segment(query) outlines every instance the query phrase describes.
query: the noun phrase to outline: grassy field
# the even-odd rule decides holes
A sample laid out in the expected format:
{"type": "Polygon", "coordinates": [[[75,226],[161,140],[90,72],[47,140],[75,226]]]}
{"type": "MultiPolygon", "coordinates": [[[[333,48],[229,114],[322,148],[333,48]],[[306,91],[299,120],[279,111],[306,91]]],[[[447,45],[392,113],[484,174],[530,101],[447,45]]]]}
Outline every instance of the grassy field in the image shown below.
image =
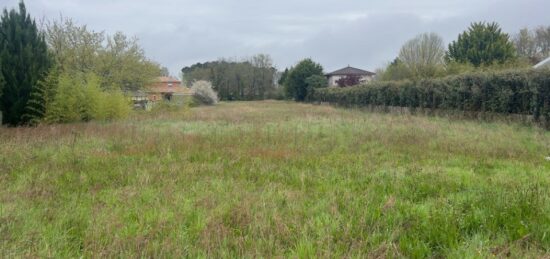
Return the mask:
{"type": "Polygon", "coordinates": [[[223,103],[215,107],[202,107],[189,110],[137,115],[123,122],[44,126],[36,128],[0,129],[0,257],[274,257],[413,257],[449,257],[453,258],[502,257],[550,257],[550,162],[544,159],[550,155],[550,132],[512,124],[453,121],[444,118],[368,113],[359,111],[284,102],[267,101],[223,103]]]}

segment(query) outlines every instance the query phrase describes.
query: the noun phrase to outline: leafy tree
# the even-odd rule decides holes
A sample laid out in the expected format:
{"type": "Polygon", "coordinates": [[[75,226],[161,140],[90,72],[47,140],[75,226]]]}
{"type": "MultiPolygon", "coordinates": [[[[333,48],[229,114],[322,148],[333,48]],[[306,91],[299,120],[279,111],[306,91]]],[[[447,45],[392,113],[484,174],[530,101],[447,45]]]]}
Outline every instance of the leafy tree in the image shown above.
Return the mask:
{"type": "Polygon", "coordinates": [[[107,37],[107,43],[101,51],[99,51],[97,68],[92,71],[101,77],[101,84],[103,88],[115,87],[117,89],[129,89],[133,90],[140,89],[150,83],[161,74],[159,65],[151,61],[146,58],[144,50],[139,46],[137,38],[129,38],[121,32],[117,32],[113,36],[107,37]]]}
{"type": "Polygon", "coordinates": [[[73,20],[68,18],[60,17],[60,19],[51,21],[46,24],[45,29],[46,41],[56,63],[61,71],[68,71],[80,73],[86,73],[94,70],[98,63],[97,57],[99,52],[103,49],[103,45],[106,40],[104,32],[96,32],[87,28],[87,26],[78,26],[73,20]]]}
{"type": "Polygon", "coordinates": [[[217,92],[221,100],[255,100],[269,98],[275,91],[275,78],[276,70],[273,66],[273,61],[268,55],[260,54],[240,61],[222,59],[214,62],[198,63],[182,69],[183,74],[182,78],[185,85],[191,85],[196,81],[202,80],[211,82],[215,91],[217,92]]]}
{"type": "Polygon", "coordinates": [[[289,70],[290,69],[286,68],[285,69],[282,73],[280,79],[279,77],[278,84],[280,85],[284,85],[287,78],[288,78],[289,70]]]}
{"type": "Polygon", "coordinates": [[[345,87],[354,86],[360,84],[360,81],[361,77],[357,75],[348,75],[346,76],[341,78],[336,81],[336,84],[340,87],[345,87]]]}
{"type": "Polygon", "coordinates": [[[504,63],[504,62],[515,59],[515,50],[514,46],[510,41],[508,34],[502,32],[501,29],[497,23],[491,23],[480,22],[476,23],[473,23],[468,30],[459,35],[458,39],[450,44],[447,54],[447,58],[449,61],[453,61],[461,63],[468,62],[477,67],[483,65],[490,65],[494,63],[504,63]]]}
{"type": "Polygon", "coordinates": [[[310,59],[305,59],[301,61],[289,72],[288,77],[285,81],[286,81],[285,87],[286,91],[286,95],[293,98],[297,101],[304,101],[306,98],[309,91],[310,93],[310,87],[308,84],[307,79],[314,75],[323,76],[323,68],[320,64],[316,63],[310,59]]]}
{"type": "Polygon", "coordinates": [[[28,105],[27,104],[25,116],[28,116],[28,120],[30,124],[34,125],[40,123],[46,115],[47,108],[53,101],[55,97],[57,92],[57,88],[59,84],[60,70],[57,66],[53,66],[50,70],[45,78],[41,80],[33,87],[28,105]]]}
{"type": "Polygon", "coordinates": [[[398,58],[409,71],[412,77],[417,78],[426,78],[435,77],[442,69],[444,65],[444,61],[445,51],[442,38],[437,33],[423,33],[405,43],[402,47],[398,58]]]}
{"type": "Polygon", "coordinates": [[[328,87],[328,81],[326,77],[322,75],[312,75],[306,79],[306,83],[309,89],[310,88],[321,88],[328,87]]]}
{"type": "Polygon", "coordinates": [[[52,101],[46,108],[45,120],[50,123],[59,123],[76,122],[82,120],[81,111],[81,102],[85,99],[82,95],[82,92],[78,89],[82,85],[70,75],[64,74],[59,77],[59,82],[55,92],[57,92],[52,101]]]}
{"type": "Polygon", "coordinates": [[[377,72],[378,77],[378,80],[383,81],[387,81],[402,80],[407,79],[412,77],[412,73],[408,67],[398,58],[396,58],[385,68],[387,69],[383,70],[377,72]]]}
{"type": "Polygon", "coordinates": [[[48,45],[59,67],[63,72],[84,73],[93,73],[99,76],[101,80],[101,87],[105,89],[127,89],[134,90],[142,88],[153,81],[157,76],[161,75],[161,69],[159,65],[149,60],[145,56],[144,50],[139,46],[137,38],[129,38],[121,32],[116,33],[110,36],[102,32],[96,32],[87,28],[86,26],[79,26],[70,19],[62,18],[58,21],[49,22],[46,26],[46,37],[48,45]]]}
{"type": "Polygon", "coordinates": [[[0,73],[5,81],[2,97],[0,99],[0,110],[3,114],[3,123],[11,125],[20,125],[29,122],[30,116],[23,116],[30,97],[32,87],[43,78],[52,63],[48,51],[46,42],[42,33],[40,33],[35,22],[27,12],[24,3],[20,1],[19,6],[19,10],[12,9],[11,11],[4,9],[0,22],[0,73]]]}
{"type": "Polygon", "coordinates": [[[328,86],[328,81],[326,77],[321,75],[313,75],[309,77],[305,79],[305,81],[307,85],[308,92],[306,98],[311,95],[314,89],[323,88],[329,87],[328,86]]]}

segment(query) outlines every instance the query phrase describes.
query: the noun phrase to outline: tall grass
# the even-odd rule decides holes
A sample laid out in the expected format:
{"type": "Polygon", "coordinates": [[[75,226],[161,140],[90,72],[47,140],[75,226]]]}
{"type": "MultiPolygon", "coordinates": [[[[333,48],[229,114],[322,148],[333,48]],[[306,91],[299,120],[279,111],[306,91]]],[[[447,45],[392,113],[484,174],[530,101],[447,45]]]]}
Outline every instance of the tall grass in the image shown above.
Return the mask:
{"type": "Polygon", "coordinates": [[[543,158],[550,155],[550,134],[545,131],[513,124],[483,123],[417,116],[369,113],[322,106],[268,101],[241,103],[222,103],[217,106],[139,116],[121,122],[57,125],[28,128],[0,129],[0,257],[271,257],[487,257],[492,256],[541,257],[550,253],[550,163],[543,158]]]}

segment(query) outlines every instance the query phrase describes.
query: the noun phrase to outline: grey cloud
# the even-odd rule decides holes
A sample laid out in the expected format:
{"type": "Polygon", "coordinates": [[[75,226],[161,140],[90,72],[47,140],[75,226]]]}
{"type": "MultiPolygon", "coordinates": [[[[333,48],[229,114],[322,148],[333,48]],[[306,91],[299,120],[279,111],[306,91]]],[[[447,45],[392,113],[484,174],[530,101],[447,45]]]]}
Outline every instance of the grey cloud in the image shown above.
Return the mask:
{"type": "MultiPolygon", "coordinates": [[[[271,54],[279,68],[292,65],[301,58],[310,57],[323,64],[328,71],[348,64],[372,70],[383,65],[395,57],[402,43],[417,34],[424,32],[437,32],[449,43],[472,22],[482,20],[499,22],[505,31],[513,33],[525,26],[550,25],[550,17],[545,13],[550,7],[550,2],[546,0],[419,0],[415,1],[405,0],[373,0],[369,1],[353,0],[291,0],[269,1],[247,0],[204,0],[200,1],[182,0],[26,0],[27,7],[34,17],[53,19],[62,14],[99,31],[104,30],[110,33],[119,31],[138,36],[149,57],[170,68],[175,75],[180,68],[198,62],[216,59],[222,57],[237,57],[249,56],[260,52],[271,54]]],[[[0,7],[15,7],[19,0],[0,0],[0,7]]]]}

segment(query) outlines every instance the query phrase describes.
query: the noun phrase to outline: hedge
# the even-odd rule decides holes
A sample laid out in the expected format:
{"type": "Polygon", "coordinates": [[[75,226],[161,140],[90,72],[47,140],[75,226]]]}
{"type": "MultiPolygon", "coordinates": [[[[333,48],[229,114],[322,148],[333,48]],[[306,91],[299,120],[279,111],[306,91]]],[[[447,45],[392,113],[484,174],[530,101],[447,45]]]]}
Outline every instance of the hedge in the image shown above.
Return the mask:
{"type": "Polygon", "coordinates": [[[391,106],[415,108],[446,110],[455,110],[471,112],[482,112],[506,114],[532,115],[536,121],[550,121],[550,70],[521,70],[516,71],[472,73],[438,79],[430,79],[415,81],[395,81],[373,82],[366,85],[344,88],[331,88],[315,89],[309,97],[309,101],[322,102],[347,106],[391,106]]]}

